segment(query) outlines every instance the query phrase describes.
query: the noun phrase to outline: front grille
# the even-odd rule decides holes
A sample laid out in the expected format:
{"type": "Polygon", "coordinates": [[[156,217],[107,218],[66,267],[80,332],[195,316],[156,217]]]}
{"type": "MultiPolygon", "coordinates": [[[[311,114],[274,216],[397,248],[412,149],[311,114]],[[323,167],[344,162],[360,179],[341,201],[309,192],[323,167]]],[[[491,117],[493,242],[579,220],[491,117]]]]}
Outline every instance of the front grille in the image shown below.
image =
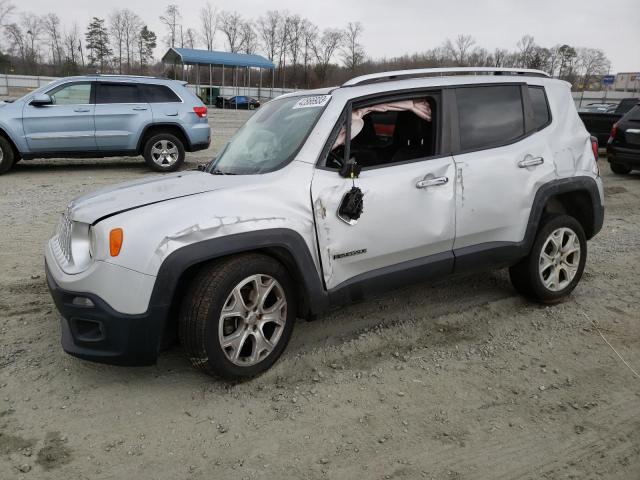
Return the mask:
{"type": "Polygon", "coordinates": [[[71,240],[72,230],[72,221],[70,218],[69,212],[65,210],[65,212],[61,218],[58,228],[57,237],[58,244],[61,252],[68,263],[72,262],[71,240]]]}

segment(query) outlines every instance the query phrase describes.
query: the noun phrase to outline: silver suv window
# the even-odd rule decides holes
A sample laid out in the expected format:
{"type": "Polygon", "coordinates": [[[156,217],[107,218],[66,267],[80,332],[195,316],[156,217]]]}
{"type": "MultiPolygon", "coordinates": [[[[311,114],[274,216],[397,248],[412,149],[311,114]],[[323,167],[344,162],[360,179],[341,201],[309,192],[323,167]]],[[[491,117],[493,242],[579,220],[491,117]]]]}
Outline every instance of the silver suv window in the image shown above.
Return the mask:
{"type": "Polygon", "coordinates": [[[83,83],[74,83],[61,85],[48,92],[48,94],[52,99],[54,105],[68,105],[91,104],[91,82],[85,82],[83,83]]]}
{"type": "Polygon", "coordinates": [[[456,92],[461,151],[480,150],[510,143],[524,135],[524,115],[520,85],[501,85],[497,86],[478,86],[457,88],[456,92]]]}
{"type": "Polygon", "coordinates": [[[140,98],[137,84],[129,83],[117,83],[97,82],[96,104],[132,103],[140,103],[140,98]]]}
{"type": "Polygon", "coordinates": [[[139,87],[141,90],[145,100],[149,103],[178,103],[182,100],[170,88],[164,85],[152,84],[140,84],[139,87]]]}

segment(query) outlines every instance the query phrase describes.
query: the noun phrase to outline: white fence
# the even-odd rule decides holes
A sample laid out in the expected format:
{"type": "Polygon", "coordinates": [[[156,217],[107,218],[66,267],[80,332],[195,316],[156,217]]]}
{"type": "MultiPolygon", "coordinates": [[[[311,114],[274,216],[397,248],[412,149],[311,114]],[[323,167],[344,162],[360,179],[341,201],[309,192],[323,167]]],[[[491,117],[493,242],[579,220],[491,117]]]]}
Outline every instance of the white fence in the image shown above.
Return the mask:
{"type": "Polygon", "coordinates": [[[0,76],[0,96],[19,96],[56,80],[56,77],[37,76],[17,75],[9,75],[5,74],[0,76]]]}

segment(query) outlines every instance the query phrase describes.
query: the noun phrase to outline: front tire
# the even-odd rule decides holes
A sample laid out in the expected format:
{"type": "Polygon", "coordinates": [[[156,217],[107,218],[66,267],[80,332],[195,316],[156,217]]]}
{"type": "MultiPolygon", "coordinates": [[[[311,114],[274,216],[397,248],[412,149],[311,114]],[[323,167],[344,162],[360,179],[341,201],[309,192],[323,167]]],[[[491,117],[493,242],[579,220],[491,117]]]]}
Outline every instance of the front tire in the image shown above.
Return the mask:
{"type": "Polygon", "coordinates": [[[0,136],[0,175],[5,173],[11,169],[16,161],[13,149],[11,145],[7,139],[0,136]]]}
{"type": "Polygon", "coordinates": [[[628,174],[633,170],[629,166],[618,163],[612,162],[611,164],[610,162],[610,167],[613,173],[623,175],[628,174]]]}
{"type": "Polygon", "coordinates": [[[587,249],[586,237],[582,227],[576,219],[567,215],[553,215],[543,219],[532,248],[530,254],[518,263],[509,269],[511,282],[518,292],[534,300],[548,304],[557,303],[572,292],[580,280],[586,263],[587,249]]]}
{"type": "Polygon", "coordinates": [[[146,141],[143,154],[146,164],[154,170],[161,172],[171,172],[176,170],[181,166],[185,159],[185,149],[181,140],[174,135],[169,133],[159,133],[151,137],[146,141]]]}
{"type": "Polygon", "coordinates": [[[192,363],[195,367],[215,376],[230,379],[242,379],[254,377],[271,367],[281,355],[290,339],[296,317],[295,291],[291,280],[284,266],[270,257],[259,254],[244,254],[207,265],[195,276],[188,288],[179,316],[179,337],[192,363]]]}

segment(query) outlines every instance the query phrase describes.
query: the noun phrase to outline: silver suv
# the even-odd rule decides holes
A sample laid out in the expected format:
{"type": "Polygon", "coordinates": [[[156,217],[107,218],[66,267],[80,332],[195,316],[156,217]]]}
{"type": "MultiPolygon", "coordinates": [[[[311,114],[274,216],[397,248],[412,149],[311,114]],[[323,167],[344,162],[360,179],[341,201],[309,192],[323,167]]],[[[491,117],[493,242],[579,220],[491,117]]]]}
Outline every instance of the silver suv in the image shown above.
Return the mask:
{"type": "Polygon", "coordinates": [[[57,80],[11,103],[0,102],[0,174],[7,172],[16,163],[22,159],[61,157],[105,157],[119,155],[143,155],[148,166],[155,170],[163,172],[176,170],[184,161],[185,153],[208,148],[211,134],[207,116],[207,109],[199,98],[186,88],[184,82],[149,77],[94,75],[92,76],[70,77],[57,80]]]}
{"type": "Polygon", "coordinates": [[[285,95],[264,105],[236,134],[207,168],[122,184],[75,199],[63,214],[58,232],[46,246],[47,279],[55,302],[62,315],[63,348],[72,355],[96,361],[130,365],[154,363],[161,344],[175,330],[193,365],[220,377],[251,377],[270,367],[285,349],[297,317],[310,319],[330,307],[352,302],[401,285],[465,271],[507,266],[516,291],[544,304],[558,302],[575,288],[585,268],[587,241],[601,230],[604,213],[602,184],[596,161],[597,147],[579,119],[567,83],[530,70],[432,69],[377,74],[353,79],[340,87],[285,95]]]}

